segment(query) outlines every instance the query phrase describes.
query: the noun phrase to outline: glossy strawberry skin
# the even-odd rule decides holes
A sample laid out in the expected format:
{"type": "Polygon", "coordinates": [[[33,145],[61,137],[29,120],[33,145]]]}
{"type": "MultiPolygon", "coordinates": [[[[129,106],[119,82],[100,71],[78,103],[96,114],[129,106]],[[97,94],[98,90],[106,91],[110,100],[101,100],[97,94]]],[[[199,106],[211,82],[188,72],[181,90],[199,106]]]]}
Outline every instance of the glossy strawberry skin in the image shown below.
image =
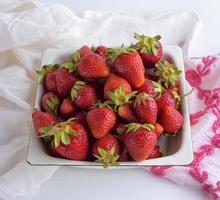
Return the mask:
{"type": "Polygon", "coordinates": [[[97,46],[95,52],[97,54],[104,58],[106,58],[106,54],[107,48],[104,46],[97,46]]]}
{"type": "Polygon", "coordinates": [[[114,63],[114,66],[113,66],[115,70],[118,75],[124,78],[129,82],[131,86],[137,88],[141,86],[144,82],[145,78],[144,76],[145,72],[144,66],[140,56],[139,55],[137,51],[135,51],[128,54],[122,54],[117,57],[114,63]]]}
{"type": "Polygon", "coordinates": [[[133,103],[129,103],[125,104],[121,106],[119,106],[118,110],[118,114],[121,118],[127,122],[137,122],[139,121],[138,117],[135,112],[133,107],[133,103]]]}
{"type": "Polygon", "coordinates": [[[146,101],[146,105],[143,104],[137,105],[136,104],[135,111],[139,117],[140,117],[143,122],[143,123],[147,123],[154,124],[156,121],[158,113],[158,108],[157,104],[154,99],[151,99],[146,101]]]}
{"type": "Polygon", "coordinates": [[[75,100],[74,101],[78,108],[79,107],[81,109],[85,109],[83,110],[89,109],[92,105],[96,103],[98,99],[95,89],[91,86],[87,84],[88,85],[86,85],[81,89],[77,92],[77,96],[75,100]]]}
{"type": "Polygon", "coordinates": [[[160,147],[156,145],[151,153],[148,157],[147,159],[152,159],[161,157],[161,154],[160,147]]]}
{"type": "Polygon", "coordinates": [[[159,47],[157,49],[157,54],[155,55],[153,55],[149,53],[140,53],[140,55],[142,59],[145,66],[145,67],[150,68],[156,67],[155,66],[155,64],[161,59],[163,52],[162,46],[160,42],[159,43],[159,47]]]}
{"type": "Polygon", "coordinates": [[[85,45],[81,47],[80,50],[80,58],[81,58],[87,55],[94,54],[94,52],[86,45],[85,45]]]}
{"type": "Polygon", "coordinates": [[[63,100],[60,106],[60,108],[59,112],[61,116],[65,119],[67,119],[75,116],[77,112],[78,109],[77,109],[76,105],[72,102],[70,98],[67,98],[63,100]]]}
{"type": "Polygon", "coordinates": [[[129,132],[124,135],[123,140],[128,151],[133,160],[137,161],[141,161],[146,159],[151,153],[152,152],[157,141],[157,137],[155,133],[152,131],[147,131],[146,129],[140,128],[138,130],[133,132],[129,132]]]}
{"type": "Polygon", "coordinates": [[[109,75],[109,69],[106,64],[103,58],[100,56],[96,54],[89,54],[91,55],[87,55],[80,59],[80,61],[77,68],[78,69],[78,73],[82,78],[86,79],[90,79],[106,77],[109,75]]]}
{"type": "Polygon", "coordinates": [[[112,128],[115,125],[116,121],[116,117],[114,112],[109,108],[95,108],[91,110],[90,110],[87,115],[87,122],[90,129],[93,135],[93,137],[98,138],[100,138],[107,134],[112,128]]]}
{"type": "Polygon", "coordinates": [[[169,106],[165,106],[162,110],[162,111],[159,117],[159,122],[163,127],[165,132],[168,133],[175,133],[181,129],[183,125],[184,119],[183,121],[183,116],[174,108],[169,106]]]}
{"type": "Polygon", "coordinates": [[[146,92],[144,93],[146,93],[153,98],[156,98],[157,94],[158,93],[154,90],[153,81],[148,79],[145,79],[145,81],[141,87],[139,87],[137,91],[138,91],[138,93],[146,92]]]}
{"type": "Polygon", "coordinates": [[[125,90],[125,94],[132,92],[132,89],[129,83],[123,78],[119,76],[114,74],[110,74],[107,79],[104,87],[104,98],[107,100],[109,100],[108,94],[109,92],[113,92],[121,86],[124,86],[125,90]]]}
{"type": "Polygon", "coordinates": [[[175,108],[176,106],[176,102],[172,94],[170,94],[172,93],[168,91],[163,93],[162,94],[160,98],[156,100],[158,107],[158,112],[160,112],[161,111],[163,107],[168,106],[174,107],[175,108]]]}
{"type": "Polygon", "coordinates": [[[61,143],[58,147],[55,148],[56,152],[57,152],[62,156],[69,159],[74,160],[86,160],[88,155],[89,145],[88,135],[87,132],[82,125],[75,123],[74,123],[69,126],[74,130],[77,131],[78,135],[77,136],[69,135],[70,140],[70,144],[66,145],[61,143]]]}
{"type": "Polygon", "coordinates": [[[99,156],[100,156],[98,152],[98,148],[101,148],[105,150],[106,151],[110,151],[113,146],[115,147],[115,151],[119,156],[120,152],[120,149],[118,141],[110,134],[112,133],[107,133],[105,136],[99,139],[98,138],[94,144],[93,149],[93,154],[99,156]]]}
{"type": "MultiPolygon", "coordinates": [[[[44,111],[50,111],[52,112],[49,107],[48,105],[48,101],[52,101],[53,99],[57,99],[58,102],[57,103],[59,102],[59,99],[57,95],[53,92],[48,92],[44,94],[41,99],[41,106],[44,111]]],[[[58,105],[57,106],[58,108],[58,105]]]]}
{"type": "Polygon", "coordinates": [[[164,131],[164,129],[160,124],[156,122],[154,125],[154,129],[155,127],[154,131],[156,134],[158,139],[163,133],[164,131]]]}
{"type": "Polygon", "coordinates": [[[67,69],[63,68],[62,68],[57,71],[56,79],[57,89],[57,91],[58,95],[63,98],[69,97],[70,95],[71,90],[74,84],[77,80],[77,78],[71,73],[69,73],[67,69]]]}
{"type": "Polygon", "coordinates": [[[57,120],[54,114],[49,112],[34,111],[32,114],[32,118],[35,131],[37,135],[40,135],[39,130],[40,129],[47,126],[51,125],[55,125],[57,122],[57,120]]]}
{"type": "Polygon", "coordinates": [[[76,122],[83,125],[86,129],[87,128],[86,113],[82,112],[80,112],[74,117],[76,118],[76,122]]]}
{"type": "Polygon", "coordinates": [[[49,72],[46,76],[45,78],[44,85],[45,90],[49,92],[49,91],[54,92],[58,91],[57,90],[56,79],[57,71],[52,71],[54,72],[49,72]]]}

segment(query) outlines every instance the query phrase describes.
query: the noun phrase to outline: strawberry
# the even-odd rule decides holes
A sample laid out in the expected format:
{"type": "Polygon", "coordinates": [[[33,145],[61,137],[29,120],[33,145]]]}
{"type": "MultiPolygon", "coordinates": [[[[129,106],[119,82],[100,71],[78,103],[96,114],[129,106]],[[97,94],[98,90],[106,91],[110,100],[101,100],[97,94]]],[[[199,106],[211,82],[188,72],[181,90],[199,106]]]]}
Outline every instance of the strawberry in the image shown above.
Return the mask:
{"type": "Polygon", "coordinates": [[[146,93],[151,97],[155,99],[157,97],[159,97],[164,90],[164,89],[160,84],[149,79],[145,79],[145,81],[143,85],[137,90],[139,94],[140,93],[144,92],[146,93]]]}
{"type": "Polygon", "coordinates": [[[119,162],[120,161],[121,162],[125,162],[133,160],[132,159],[129,154],[126,148],[124,146],[123,148],[120,152],[119,162]]]}
{"type": "Polygon", "coordinates": [[[99,78],[106,77],[109,75],[109,69],[106,64],[102,57],[96,54],[90,54],[81,58],[78,64],[77,71],[78,69],[78,73],[82,78],[87,79],[99,78]]]}
{"type": "Polygon", "coordinates": [[[65,122],[61,122],[54,126],[44,127],[40,129],[41,135],[42,138],[46,138],[50,137],[53,143],[54,148],[57,153],[66,158],[73,160],[85,160],[87,159],[89,146],[88,135],[86,131],[83,126],[79,124],[74,122],[73,119],[69,119],[69,120],[65,122]]]}
{"type": "Polygon", "coordinates": [[[77,80],[77,78],[71,73],[69,73],[68,69],[64,68],[62,68],[57,71],[56,79],[57,89],[57,91],[59,96],[65,98],[65,97],[69,97],[70,95],[71,90],[74,84],[77,80]]]}
{"type": "Polygon", "coordinates": [[[87,115],[87,122],[90,129],[92,133],[95,138],[101,138],[105,135],[112,129],[116,122],[116,116],[111,107],[104,103],[102,104],[97,104],[98,107],[96,107],[90,110],[87,115]]]}
{"type": "Polygon", "coordinates": [[[67,98],[63,100],[60,106],[60,108],[59,112],[62,117],[66,119],[70,118],[76,115],[78,109],[77,109],[76,105],[72,102],[70,98],[67,98]]]}
{"type": "Polygon", "coordinates": [[[114,135],[119,135],[120,136],[124,135],[124,134],[126,131],[126,125],[122,123],[117,123],[113,128],[112,130],[111,130],[114,135]]]}
{"type": "Polygon", "coordinates": [[[95,49],[95,53],[99,55],[105,59],[106,57],[107,48],[104,46],[97,46],[95,49]]]}
{"type": "Polygon", "coordinates": [[[55,65],[50,64],[48,65],[44,65],[42,68],[42,69],[36,71],[37,74],[40,75],[40,82],[44,84],[44,87],[46,91],[49,91],[56,92],[57,88],[56,87],[56,73],[60,66],[59,64],[53,64],[55,65]]]}
{"type": "Polygon", "coordinates": [[[152,98],[146,93],[141,93],[136,96],[136,98],[134,104],[135,111],[139,117],[143,120],[144,123],[149,123],[154,124],[156,122],[158,111],[158,109],[156,101],[152,98]]]}
{"type": "Polygon", "coordinates": [[[110,74],[107,79],[104,87],[104,98],[107,100],[109,100],[109,95],[108,97],[109,92],[113,92],[121,86],[124,86],[125,90],[125,94],[132,92],[132,90],[130,84],[123,78],[119,76],[114,74],[110,74]]]}
{"type": "Polygon", "coordinates": [[[71,95],[72,101],[74,101],[77,106],[81,109],[87,109],[93,105],[94,104],[95,104],[98,99],[95,89],[91,86],[82,81],[76,81],[71,91],[71,95]]]}
{"type": "Polygon", "coordinates": [[[93,154],[97,159],[98,162],[103,163],[104,168],[107,168],[109,165],[114,166],[118,166],[117,160],[119,159],[120,150],[118,141],[109,133],[108,132],[105,136],[99,139],[97,139],[93,147],[93,154]]]}
{"type": "Polygon", "coordinates": [[[138,118],[137,114],[135,112],[133,107],[133,103],[126,103],[126,104],[119,106],[118,110],[117,111],[118,115],[124,120],[127,122],[137,122],[139,121],[138,118]]]}
{"type": "Polygon", "coordinates": [[[79,112],[75,117],[77,123],[81,124],[86,128],[87,128],[86,113],[84,112],[79,112]]]}
{"type": "Polygon", "coordinates": [[[53,92],[48,92],[44,94],[41,99],[41,104],[42,108],[44,111],[53,112],[56,114],[57,114],[57,112],[60,102],[58,96],[53,92]]]}
{"type": "Polygon", "coordinates": [[[39,130],[43,127],[47,126],[54,125],[57,123],[57,120],[54,114],[49,112],[47,112],[47,113],[35,110],[32,114],[33,126],[34,124],[35,132],[38,134],[36,135],[40,135],[40,134],[39,130]]]}
{"type": "Polygon", "coordinates": [[[173,87],[176,83],[176,81],[178,81],[181,71],[179,70],[178,69],[176,65],[167,61],[160,61],[154,66],[156,67],[155,74],[159,79],[160,83],[163,83],[166,88],[170,87],[169,86],[169,85],[173,85],[173,87]]]}
{"type": "Polygon", "coordinates": [[[162,156],[162,153],[159,146],[157,145],[156,145],[151,153],[148,157],[147,159],[151,159],[158,158],[162,156]]]}
{"type": "Polygon", "coordinates": [[[154,125],[154,129],[155,127],[154,131],[156,134],[158,139],[163,133],[164,131],[164,129],[160,124],[156,122],[154,125]]]}
{"type": "MultiPolygon", "coordinates": [[[[145,72],[144,66],[140,56],[137,51],[134,50],[130,48],[123,48],[119,50],[118,51],[118,52],[112,54],[116,54],[115,59],[113,66],[113,67],[117,74],[125,79],[129,82],[131,86],[137,88],[141,86],[144,82],[145,78],[144,76],[145,72]]],[[[113,52],[116,50],[112,50],[113,52]]]]}
{"type": "Polygon", "coordinates": [[[123,138],[124,143],[129,153],[133,160],[137,161],[141,161],[146,159],[151,153],[153,150],[155,146],[157,141],[157,137],[154,131],[152,131],[154,128],[154,126],[150,124],[145,124],[131,123],[127,125],[127,131],[123,138]]]}
{"type": "Polygon", "coordinates": [[[158,112],[160,112],[161,111],[163,107],[168,106],[174,107],[175,109],[176,105],[176,101],[171,92],[169,91],[167,91],[163,93],[162,94],[159,99],[156,99],[156,100],[158,107],[158,112]]]}
{"type": "Polygon", "coordinates": [[[134,37],[139,41],[135,44],[135,49],[138,50],[145,66],[148,68],[153,68],[157,62],[161,59],[163,51],[162,46],[159,40],[162,38],[158,35],[157,35],[153,37],[149,37],[145,35],[139,35],[135,33],[134,37]]]}
{"type": "Polygon", "coordinates": [[[159,122],[163,127],[165,132],[173,134],[177,133],[182,127],[183,125],[183,116],[174,108],[170,106],[167,106],[163,107],[162,111],[159,117],[159,122]]]}
{"type": "Polygon", "coordinates": [[[81,58],[87,55],[94,54],[94,52],[86,45],[82,46],[79,50],[80,54],[80,58],[81,58]]]}

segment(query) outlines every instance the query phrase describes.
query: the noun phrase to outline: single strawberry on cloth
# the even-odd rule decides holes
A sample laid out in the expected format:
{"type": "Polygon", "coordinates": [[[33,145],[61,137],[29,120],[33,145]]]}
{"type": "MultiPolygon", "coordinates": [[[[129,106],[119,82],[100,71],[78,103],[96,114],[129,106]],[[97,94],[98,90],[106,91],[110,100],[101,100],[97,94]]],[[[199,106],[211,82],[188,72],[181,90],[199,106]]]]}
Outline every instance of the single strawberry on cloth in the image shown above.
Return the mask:
{"type": "Polygon", "coordinates": [[[194,162],[187,166],[159,166],[148,168],[153,174],[166,178],[178,184],[195,186],[201,188],[209,194],[211,199],[215,200],[220,199],[220,164],[219,160],[220,156],[220,81],[219,77],[220,73],[220,55],[215,56],[210,56],[198,58],[192,58],[188,60],[185,65],[186,67],[186,78],[188,82],[193,89],[193,93],[189,95],[189,101],[190,117],[192,134],[194,153],[194,162]]]}
{"type": "MultiPolygon", "coordinates": [[[[36,190],[54,174],[58,167],[31,167],[25,162],[28,142],[28,137],[30,129],[31,117],[34,101],[35,91],[37,84],[37,77],[35,72],[40,66],[40,61],[43,50],[53,47],[60,48],[76,48],[86,44],[90,46],[95,45],[104,44],[111,47],[118,46],[123,41],[127,44],[133,42],[133,36],[134,32],[152,35],[160,34],[164,45],[168,44],[182,46],[185,58],[188,57],[191,42],[200,24],[198,16],[193,12],[185,12],[176,14],[158,15],[154,15],[149,13],[139,16],[128,14],[117,14],[97,12],[84,12],[80,17],[62,5],[50,5],[46,6],[42,4],[37,0],[0,0],[0,36],[1,40],[0,49],[0,134],[0,198],[13,200],[17,197],[26,195],[36,190]]],[[[209,128],[212,122],[211,118],[204,124],[209,128]]],[[[64,116],[68,115],[63,104],[62,109],[64,116]]],[[[208,82],[212,83],[215,79],[210,79],[208,82]]],[[[68,98],[65,104],[69,105],[68,98]]],[[[204,131],[204,125],[201,130],[204,131]]],[[[211,111],[210,107],[207,111],[211,111]]]]}

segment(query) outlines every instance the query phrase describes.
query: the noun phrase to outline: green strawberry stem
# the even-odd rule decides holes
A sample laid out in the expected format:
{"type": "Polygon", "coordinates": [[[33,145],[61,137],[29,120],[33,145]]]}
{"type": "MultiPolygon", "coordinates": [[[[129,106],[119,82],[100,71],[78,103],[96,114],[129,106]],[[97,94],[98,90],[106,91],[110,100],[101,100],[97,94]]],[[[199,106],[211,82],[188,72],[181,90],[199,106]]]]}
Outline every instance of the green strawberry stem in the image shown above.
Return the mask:
{"type": "Polygon", "coordinates": [[[153,37],[150,37],[143,34],[144,35],[138,35],[136,32],[133,37],[139,41],[134,45],[132,45],[135,49],[140,51],[142,53],[148,53],[154,55],[154,56],[157,55],[157,51],[159,47],[159,41],[161,38],[161,36],[157,35],[153,37]]]}
{"type": "Polygon", "coordinates": [[[134,132],[141,128],[143,128],[149,131],[150,131],[154,130],[154,126],[151,124],[149,124],[145,123],[147,124],[134,123],[130,123],[126,125],[127,130],[126,133],[130,132],[134,132]]]}
{"type": "Polygon", "coordinates": [[[152,100],[152,96],[151,98],[147,93],[143,92],[137,95],[134,103],[134,107],[138,106],[142,104],[146,106],[146,101],[152,100]]]}
{"type": "Polygon", "coordinates": [[[39,76],[40,74],[40,83],[43,83],[47,74],[50,72],[58,70],[60,68],[60,64],[47,64],[49,65],[44,65],[40,70],[36,70],[36,72],[39,76]]]}
{"type": "Polygon", "coordinates": [[[57,115],[57,111],[60,103],[59,99],[56,97],[52,97],[54,98],[49,99],[51,100],[47,99],[46,102],[48,106],[48,111],[53,112],[57,115]]]}
{"type": "Polygon", "coordinates": [[[97,158],[96,162],[102,163],[104,168],[108,168],[108,166],[119,166],[119,163],[116,161],[119,159],[119,155],[116,153],[115,149],[115,145],[108,151],[107,151],[102,148],[98,147],[98,151],[99,155],[92,154],[97,158]]]}
{"type": "Polygon", "coordinates": [[[135,91],[128,93],[125,92],[125,88],[122,84],[120,87],[113,92],[109,92],[108,95],[111,101],[114,106],[114,108],[116,111],[118,107],[127,103],[130,102],[131,98],[132,98],[136,95],[137,91],[135,91]]]}
{"type": "Polygon", "coordinates": [[[83,81],[76,81],[72,89],[71,90],[71,98],[73,102],[77,97],[77,94],[79,90],[83,89],[86,83],[83,81]]]}
{"type": "Polygon", "coordinates": [[[179,78],[179,74],[180,76],[181,71],[177,69],[176,65],[167,61],[160,61],[154,66],[156,67],[155,76],[159,77],[159,83],[164,83],[165,87],[168,88],[169,84],[174,85],[179,78]]]}
{"type": "Polygon", "coordinates": [[[72,123],[75,121],[75,118],[71,118],[64,122],[61,122],[53,126],[48,126],[44,127],[39,130],[40,134],[40,136],[38,136],[47,140],[50,139],[52,139],[55,148],[59,146],[60,144],[61,143],[66,145],[70,144],[70,140],[69,135],[77,136],[78,134],[78,132],[72,129],[70,125],[72,123]]]}
{"type": "Polygon", "coordinates": [[[63,64],[62,63],[62,67],[68,69],[69,73],[72,73],[76,71],[77,67],[75,63],[68,62],[63,64]]]}
{"type": "Polygon", "coordinates": [[[157,82],[152,81],[152,82],[154,89],[154,90],[157,94],[156,98],[158,99],[162,96],[161,95],[165,90],[165,88],[161,86],[161,84],[157,82]]]}

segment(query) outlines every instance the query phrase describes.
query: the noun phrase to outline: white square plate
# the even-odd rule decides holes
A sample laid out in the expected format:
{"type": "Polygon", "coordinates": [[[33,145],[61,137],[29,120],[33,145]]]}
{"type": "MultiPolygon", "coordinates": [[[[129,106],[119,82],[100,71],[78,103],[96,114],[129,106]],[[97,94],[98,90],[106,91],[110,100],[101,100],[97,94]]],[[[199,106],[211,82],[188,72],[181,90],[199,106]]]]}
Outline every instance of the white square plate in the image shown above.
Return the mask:
{"type": "MultiPolygon", "coordinates": [[[[182,129],[180,133],[178,133],[176,137],[172,136],[162,136],[159,141],[161,147],[164,154],[162,158],[151,159],[139,162],[129,161],[131,162],[121,162],[118,168],[145,166],[162,165],[187,165],[193,161],[193,152],[191,139],[191,135],[187,97],[184,97],[181,102],[181,109],[184,119],[184,124],[182,129]]],[[[27,157],[27,161],[30,165],[37,166],[75,166],[91,168],[102,168],[100,163],[88,161],[75,161],[61,158],[57,158],[49,156],[44,148],[40,139],[36,135],[32,125],[30,132],[30,136],[27,157]]],[[[184,67],[182,51],[178,46],[165,46],[163,58],[175,63],[176,65],[182,72],[180,75],[180,89],[183,95],[186,91],[186,83],[184,71],[184,67]]],[[[70,58],[74,50],[75,49],[48,49],[44,51],[42,58],[41,66],[48,64],[63,63],[67,62],[70,58]]],[[[44,91],[42,84],[39,84],[37,90],[35,104],[35,108],[40,110],[40,100],[42,95],[44,91]]]]}

